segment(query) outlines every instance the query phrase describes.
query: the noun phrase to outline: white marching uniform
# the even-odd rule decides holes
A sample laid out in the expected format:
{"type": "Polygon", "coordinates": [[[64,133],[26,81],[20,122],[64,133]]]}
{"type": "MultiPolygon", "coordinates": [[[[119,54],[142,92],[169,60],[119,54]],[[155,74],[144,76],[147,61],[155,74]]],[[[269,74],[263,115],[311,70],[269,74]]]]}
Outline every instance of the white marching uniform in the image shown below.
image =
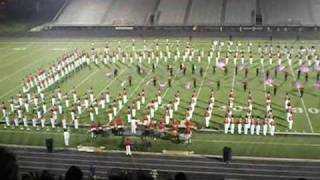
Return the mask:
{"type": "Polygon", "coordinates": [[[141,108],[141,103],[139,99],[136,103],[137,110],[140,110],[141,108]]]}
{"type": "Polygon", "coordinates": [[[247,135],[248,133],[249,127],[250,129],[250,124],[249,123],[245,123],[244,126],[244,134],[247,135]]]}
{"type": "Polygon", "coordinates": [[[65,146],[69,146],[70,137],[70,133],[66,130],[67,131],[64,131],[63,135],[64,133],[64,142],[65,146]]]}
{"type": "Polygon", "coordinates": [[[90,120],[93,121],[94,121],[94,113],[92,111],[88,114],[90,114],[90,120]]]}
{"type": "Polygon", "coordinates": [[[232,122],[230,126],[230,130],[231,134],[234,134],[235,128],[235,124],[232,122]]]}
{"type": "Polygon", "coordinates": [[[252,135],[256,134],[255,133],[255,125],[256,124],[252,123],[250,129],[251,136],[252,135]]]}
{"type": "Polygon", "coordinates": [[[67,124],[66,119],[62,119],[62,128],[65,129],[67,128],[67,124]]]}
{"type": "Polygon", "coordinates": [[[109,121],[110,123],[113,119],[113,115],[110,111],[108,114],[109,121]]]}
{"type": "Polygon", "coordinates": [[[131,132],[132,134],[136,134],[136,121],[137,120],[133,119],[131,121],[131,132]]]}
{"type": "Polygon", "coordinates": [[[224,124],[224,133],[227,134],[229,129],[230,123],[226,122],[224,124]]]}
{"type": "Polygon", "coordinates": [[[170,119],[173,119],[173,109],[171,108],[169,108],[169,115],[170,119]]]}
{"type": "Polygon", "coordinates": [[[260,125],[259,122],[256,126],[256,135],[260,135],[260,125]]]}
{"type": "Polygon", "coordinates": [[[288,122],[289,124],[288,123],[289,130],[292,130],[293,122],[293,121],[292,117],[291,117],[288,122]]]}
{"type": "Polygon", "coordinates": [[[158,104],[161,105],[162,101],[162,98],[159,94],[157,97],[158,104]]]}
{"type": "Polygon", "coordinates": [[[271,136],[274,136],[275,130],[275,125],[271,125],[270,130],[270,132],[269,132],[271,136]]]}
{"type": "Polygon", "coordinates": [[[132,154],[131,150],[131,146],[132,145],[128,144],[124,147],[126,147],[126,154],[127,156],[131,156],[132,154]]]}
{"type": "Polygon", "coordinates": [[[132,110],[132,117],[135,118],[136,116],[136,109],[134,107],[132,110]]]}
{"type": "Polygon", "coordinates": [[[79,128],[79,122],[77,118],[75,118],[74,121],[74,128],[77,129],[79,128]]]}
{"type": "Polygon", "coordinates": [[[141,103],[144,104],[145,104],[145,97],[143,95],[141,98],[141,103]]]}
{"type": "Polygon", "coordinates": [[[6,126],[10,126],[10,121],[8,116],[5,117],[6,126]]]}
{"type": "Polygon", "coordinates": [[[99,109],[98,106],[95,106],[94,108],[95,112],[95,116],[96,114],[98,117],[99,113],[99,109]]]}
{"type": "Polygon", "coordinates": [[[23,119],[24,128],[25,126],[27,129],[28,125],[27,118],[25,116],[23,119]]]}
{"type": "Polygon", "coordinates": [[[54,128],[55,128],[55,120],[52,116],[52,118],[50,118],[51,123],[51,127],[54,128]]]}
{"type": "Polygon", "coordinates": [[[16,127],[20,126],[19,125],[19,119],[17,118],[15,118],[14,121],[16,127]]]}
{"type": "Polygon", "coordinates": [[[127,102],[127,95],[123,95],[123,103],[126,104],[127,102]]]}
{"type": "Polygon", "coordinates": [[[32,118],[32,126],[35,127],[36,127],[37,119],[36,118],[32,118]]]}
{"type": "Polygon", "coordinates": [[[130,124],[131,121],[131,113],[128,113],[127,115],[127,119],[130,124]]]}
{"type": "Polygon", "coordinates": [[[178,111],[178,102],[175,102],[174,105],[174,111],[178,111]]]}
{"type": "Polygon", "coordinates": [[[41,118],[41,127],[44,128],[45,128],[45,118],[41,118]]]}
{"type": "Polygon", "coordinates": [[[118,100],[118,109],[122,109],[122,103],[124,103],[120,100],[118,100]]]}
{"type": "Polygon", "coordinates": [[[170,119],[169,112],[166,112],[165,119],[165,123],[168,124],[169,124],[170,119]]]}
{"type": "Polygon", "coordinates": [[[113,116],[116,116],[117,112],[117,110],[116,106],[113,106],[113,116]]]}
{"type": "Polygon", "coordinates": [[[205,119],[205,124],[206,128],[208,128],[210,123],[210,116],[206,116],[205,119]]]}
{"type": "Polygon", "coordinates": [[[238,124],[237,131],[238,129],[238,134],[242,134],[242,123],[240,121],[238,124]]]}
{"type": "Polygon", "coordinates": [[[266,136],[267,135],[268,125],[266,122],[263,126],[263,135],[266,136]]]}

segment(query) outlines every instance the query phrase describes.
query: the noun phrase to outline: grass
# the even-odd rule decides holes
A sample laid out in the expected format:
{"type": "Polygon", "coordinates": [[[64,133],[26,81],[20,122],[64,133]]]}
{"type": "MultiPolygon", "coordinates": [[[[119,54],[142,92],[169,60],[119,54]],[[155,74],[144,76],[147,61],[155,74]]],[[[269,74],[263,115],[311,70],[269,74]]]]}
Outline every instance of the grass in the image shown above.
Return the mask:
{"type": "MultiPolygon", "coordinates": [[[[276,63],[269,65],[267,56],[263,68],[259,61],[259,57],[257,53],[257,45],[265,42],[261,40],[253,40],[254,46],[254,64],[249,65],[249,75],[246,79],[243,71],[239,71],[237,76],[233,75],[234,67],[232,57],[228,66],[229,71],[226,77],[222,71],[217,69],[214,75],[211,70],[216,58],[208,66],[206,58],[199,64],[195,74],[191,73],[191,62],[185,62],[188,68],[186,77],[177,71],[179,64],[172,59],[167,62],[173,66],[176,75],[173,79],[173,87],[162,91],[164,104],[174,100],[175,93],[179,90],[182,102],[179,112],[174,114],[174,119],[183,119],[193,92],[200,95],[194,114],[193,120],[200,129],[204,124],[203,117],[211,89],[215,91],[216,101],[210,125],[212,129],[223,129],[224,105],[226,107],[228,91],[234,87],[235,97],[235,104],[239,109],[246,106],[247,94],[242,87],[242,81],[248,80],[248,88],[253,92],[254,108],[253,115],[264,117],[265,88],[263,84],[263,77],[262,68],[269,71],[278,86],[278,93],[273,99],[273,110],[276,117],[277,125],[276,130],[283,132],[288,131],[284,107],[284,96],[287,91],[290,95],[292,103],[298,113],[294,114],[295,122],[293,132],[320,133],[319,115],[320,111],[320,99],[319,91],[314,88],[316,72],[310,73],[309,82],[305,83],[305,94],[302,100],[297,96],[297,92],[293,85],[299,65],[298,60],[294,58],[293,75],[288,67],[289,76],[288,81],[283,81],[283,74],[279,73],[276,79],[273,73],[276,63]],[[197,87],[189,90],[185,89],[187,83],[192,82],[193,78],[197,78],[197,87]],[[204,67],[205,72],[202,78],[199,74],[199,67],[204,67]],[[256,78],[255,71],[256,66],[260,68],[260,75],[256,78]],[[217,90],[215,82],[221,80],[221,88],[217,90]]],[[[108,40],[112,51],[116,50],[119,40],[124,51],[131,51],[131,39],[121,39],[42,39],[13,39],[0,41],[0,99],[7,101],[10,96],[15,96],[21,89],[22,79],[31,73],[35,73],[38,68],[46,68],[65,53],[77,48],[89,51],[91,47],[91,42],[95,42],[94,47],[102,49],[105,45],[105,41],[108,40]]],[[[165,140],[152,141],[151,151],[159,152],[163,149],[182,150],[191,150],[201,154],[220,154],[223,146],[231,146],[236,155],[278,157],[303,158],[319,158],[319,152],[320,144],[317,137],[309,136],[299,136],[281,135],[273,137],[233,135],[194,133],[193,145],[178,144],[165,140]]],[[[116,98],[123,88],[121,84],[128,79],[129,74],[133,76],[133,86],[128,88],[129,105],[144,88],[146,92],[146,103],[154,99],[159,87],[154,87],[150,81],[153,77],[158,77],[160,82],[165,83],[167,79],[166,62],[161,62],[155,73],[149,72],[152,66],[144,61],[143,66],[147,73],[139,76],[136,71],[135,64],[119,63],[106,66],[102,65],[96,66],[92,64],[84,69],[73,74],[59,85],[64,93],[70,92],[75,87],[81,96],[92,86],[95,94],[109,87],[112,98],[116,98]],[[115,79],[111,77],[106,77],[106,73],[112,72],[115,68],[119,69],[119,76],[115,79]]],[[[26,131],[15,129],[6,129],[0,128],[0,143],[9,144],[43,145],[44,139],[50,137],[54,138],[57,146],[63,146],[62,137],[62,132],[51,131],[26,131]]],[[[120,149],[121,137],[102,137],[93,142],[86,133],[86,129],[72,130],[72,146],[81,144],[98,146],[105,145],[110,149],[120,149]]],[[[205,50],[205,57],[210,47],[212,39],[194,39],[192,43],[193,48],[205,50]]],[[[273,46],[287,44],[296,48],[302,45],[309,47],[315,44],[319,48],[315,41],[300,42],[292,41],[273,41],[273,46]]],[[[87,111],[81,117],[80,124],[90,123],[87,111]]],[[[102,122],[107,122],[107,112],[102,112],[97,119],[102,122]]],[[[136,40],[136,50],[143,50],[143,40],[136,40]]],[[[164,116],[164,109],[160,109],[156,114],[155,119],[158,120],[164,116]]],[[[154,43],[152,38],[147,40],[147,49],[154,49],[154,43]]],[[[126,119],[126,106],[119,112],[119,117],[126,119]]],[[[180,39],[180,51],[184,50],[186,39],[180,39]]],[[[56,87],[45,91],[48,97],[55,92],[56,87]]],[[[137,118],[142,119],[145,107],[137,113],[137,118]]],[[[160,48],[165,51],[165,40],[160,40],[160,48]]],[[[235,111],[235,116],[244,116],[244,111],[235,111]]],[[[171,40],[170,49],[175,49],[175,40],[171,40]]],[[[220,56],[225,57],[225,50],[220,56]]],[[[273,88],[265,87],[272,92],[273,88]]],[[[246,40],[241,43],[247,44],[246,40]]],[[[249,56],[245,52],[245,57],[249,56]]]]}

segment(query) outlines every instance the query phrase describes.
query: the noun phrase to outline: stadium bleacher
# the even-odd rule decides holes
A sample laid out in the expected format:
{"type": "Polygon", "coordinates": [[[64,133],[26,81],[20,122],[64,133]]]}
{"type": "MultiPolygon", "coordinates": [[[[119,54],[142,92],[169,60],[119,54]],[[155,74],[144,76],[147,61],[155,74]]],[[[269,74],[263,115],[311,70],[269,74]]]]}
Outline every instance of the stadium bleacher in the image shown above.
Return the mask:
{"type": "Polygon", "coordinates": [[[111,5],[113,5],[109,12],[108,11],[102,22],[102,24],[107,25],[145,25],[147,19],[149,14],[152,14],[155,9],[156,4],[157,0],[125,0],[127,1],[122,0],[113,1],[115,2],[111,5]]]}
{"type": "MultiPolygon", "coordinates": [[[[264,24],[267,25],[280,25],[297,26],[302,25],[306,26],[310,25],[314,25],[314,21],[312,15],[312,10],[310,6],[310,1],[308,0],[280,0],[282,1],[276,0],[263,0],[265,1],[261,1],[262,12],[264,19],[264,24]]],[[[314,10],[315,13],[319,10],[314,10]]],[[[319,2],[318,0],[314,2],[319,2]]]]}
{"type": "Polygon", "coordinates": [[[55,23],[55,24],[62,25],[96,25],[100,24],[102,19],[109,8],[112,2],[112,0],[89,0],[91,1],[85,0],[71,0],[60,15],[55,23]]]}
{"type": "Polygon", "coordinates": [[[320,10],[319,12],[320,6],[320,1],[318,0],[310,0],[310,3],[312,15],[314,22],[314,24],[320,25],[320,10]]]}
{"type": "Polygon", "coordinates": [[[254,13],[256,8],[256,0],[227,0],[226,5],[226,7],[225,22],[222,24],[227,25],[252,25],[254,24],[254,20],[252,19],[255,19],[254,13]]]}
{"type": "Polygon", "coordinates": [[[93,0],[89,1],[85,0],[70,0],[57,16],[53,24],[59,26],[114,26],[147,26],[151,25],[158,26],[192,26],[196,25],[211,26],[218,26],[222,25],[227,26],[250,26],[256,24],[256,15],[261,14],[263,20],[262,25],[281,26],[285,25],[294,26],[309,26],[320,25],[320,13],[318,13],[320,8],[320,1],[318,0],[224,0],[126,0],[93,0]]]}
{"type": "Polygon", "coordinates": [[[187,25],[219,25],[221,24],[222,6],[223,0],[194,0],[191,7],[187,23],[187,25]]]}
{"type": "Polygon", "coordinates": [[[188,0],[161,0],[158,8],[157,11],[159,14],[158,25],[183,25],[187,7],[189,2],[188,0]]]}

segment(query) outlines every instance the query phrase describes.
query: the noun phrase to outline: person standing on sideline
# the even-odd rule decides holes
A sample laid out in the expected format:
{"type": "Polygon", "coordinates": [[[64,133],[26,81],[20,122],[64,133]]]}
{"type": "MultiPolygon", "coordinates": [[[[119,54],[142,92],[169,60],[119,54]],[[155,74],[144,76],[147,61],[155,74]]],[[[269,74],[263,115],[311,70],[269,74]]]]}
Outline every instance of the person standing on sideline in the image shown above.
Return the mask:
{"type": "Polygon", "coordinates": [[[63,136],[64,134],[64,142],[65,146],[69,146],[70,137],[70,133],[69,133],[68,129],[64,129],[63,136]]]}
{"type": "Polygon", "coordinates": [[[131,147],[133,144],[131,139],[130,138],[126,138],[125,142],[126,156],[132,156],[131,147]]]}

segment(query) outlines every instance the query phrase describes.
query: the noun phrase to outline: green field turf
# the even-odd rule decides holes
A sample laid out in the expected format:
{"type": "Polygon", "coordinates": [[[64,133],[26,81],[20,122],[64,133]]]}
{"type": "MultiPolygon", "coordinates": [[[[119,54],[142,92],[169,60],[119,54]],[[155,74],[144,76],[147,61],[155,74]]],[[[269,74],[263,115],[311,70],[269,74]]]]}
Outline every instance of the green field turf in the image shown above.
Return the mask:
{"type": "MultiPolygon", "coordinates": [[[[264,86],[262,69],[270,71],[270,76],[274,78],[274,69],[276,65],[276,59],[271,66],[267,57],[265,57],[265,63],[261,66],[257,50],[257,46],[260,42],[263,46],[265,41],[253,40],[254,63],[249,66],[249,74],[246,80],[243,71],[239,71],[235,77],[234,73],[233,56],[229,59],[228,73],[226,77],[223,71],[217,69],[214,75],[211,67],[216,63],[213,57],[211,64],[207,64],[207,55],[213,39],[193,39],[192,44],[193,49],[205,50],[205,59],[198,65],[195,58],[194,62],[197,66],[196,73],[191,75],[191,62],[185,61],[188,68],[186,77],[179,70],[179,63],[169,58],[168,63],[172,65],[174,70],[173,86],[162,91],[164,104],[174,100],[175,93],[180,90],[181,103],[178,113],[174,113],[174,119],[184,119],[185,113],[194,91],[198,96],[198,102],[193,117],[193,121],[200,130],[204,125],[203,117],[212,88],[215,92],[216,101],[209,129],[222,130],[229,89],[234,89],[236,109],[233,114],[237,117],[246,115],[243,107],[247,106],[247,93],[243,89],[242,84],[244,80],[248,81],[248,90],[251,90],[253,99],[253,116],[265,117],[265,92],[269,90],[273,92],[272,88],[264,86]],[[187,82],[192,82],[195,77],[197,81],[197,88],[185,89],[187,82]],[[200,77],[199,70],[200,66],[204,68],[204,76],[200,77]],[[260,75],[256,78],[255,71],[256,67],[260,67],[260,75]],[[216,80],[221,80],[221,87],[217,91],[216,80]]],[[[5,101],[22,90],[22,79],[31,73],[35,73],[38,68],[45,68],[54,63],[65,53],[75,49],[90,51],[92,41],[97,50],[105,48],[105,41],[108,41],[112,51],[116,50],[119,40],[121,41],[121,47],[127,51],[131,51],[131,39],[120,39],[25,39],[4,40],[0,41],[0,99],[5,101]]],[[[236,149],[236,155],[282,157],[319,158],[319,150],[320,142],[318,137],[294,135],[279,135],[272,137],[241,135],[203,134],[195,133],[193,144],[188,146],[184,145],[177,145],[169,141],[158,140],[151,150],[158,151],[164,149],[193,150],[197,153],[218,154],[223,146],[228,145],[236,149]],[[310,151],[307,155],[304,151],[310,151]]],[[[97,66],[93,64],[70,76],[59,85],[64,93],[70,92],[74,87],[81,96],[92,86],[95,94],[99,94],[109,88],[112,98],[117,97],[123,88],[121,84],[128,79],[129,74],[133,77],[133,87],[126,86],[130,104],[144,88],[146,92],[146,102],[150,102],[155,97],[159,87],[153,87],[151,79],[158,76],[158,81],[163,83],[167,81],[166,62],[161,62],[155,73],[151,73],[151,65],[144,61],[142,67],[147,72],[143,75],[138,75],[136,71],[136,64],[118,63],[105,66],[101,63],[97,66]],[[119,75],[116,79],[105,75],[112,72],[116,67],[119,71],[119,75]]],[[[278,86],[277,95],[273,97],[273,109],[277,124],[276,131],[281,132],[288,132],[288,125],[285,119],[284,99],[286,92],[290,95],[293,106],[297,110],[294,114],[294,123],[292,133],[320,133],[319,115],[320,111],[320,91],[314,88],[316,73],[310,73],[309,81],[305,85],[305,92],[303,98],[298,97],[298,93],[293,84],[297,78],[298,61],[294,56],[292,69],[288,67],[283,57],[283,61],[289,73],[288,81],[284,81],[283,73],[279,73],[275,81],[278,86]]],[[[1,136],[0,143],[11,144],[22,144],[41,145],[45,137],[52,136],[57,137],[58,145],[62,145],[62,133],[52,130],[43,132],[32,129],[28,131],[8,128],[4,130],[2,125],[0,132],[1,136]]],[[[316,41],[299,42],[295,41],[272,41],[273,47],[286,44],[297,49],[302,45],[306,47],[314,46],[320,50],[316,41]]],[[[83,130],[78,131],[72,130],[72,137],[77,137],[73,140],[72,145],[87,144],[93,144],[83,130]]],[[[114,137],[99,138],[93,145],[103,145],[110,144],[112,150],[117,148],[121,139],[114,137]]],[[[90,124],[88,110],[81,115],[80,124],[90,124]]],[[[156,113],[155,119],[158,120],[164,116],[165,108],[160,108],[156,113]]],[[[123,106],[118,116],[126,120],[127,107],[123,106]]],[[[107,112],[102,112],[97,119],[101,122],[107,122],[107,112]]],[[[154,39],[147,39],[147,47],[151,50],[155,48],[154,39]]],[[[143,51],[143,40],[136,40],[136,50],[143,51]]],[[[186,45],[187,39],[180,39],[180,49],[182,53],[186,45]]],[[[176,43],[175,39],[170,39],[170,49],[175,51],[176,43]]],[[[48,98],[54,93],[57,86],[51,88],[46,91],[48,98]]],[[[142,118],[145,107],[136,113],[138,120],[142,118]]],[[[160,50],[165,50],[165,39],[160,39],[160,50]]],[[[247,40],[241,40],[243,45],[247,44],[247,40]]],[[[225,49],[220,55],[225,58],[225,49]]],[[[247,58],[246,46],[244,46],[245,56],[247,58]]],[[[70,113],[66,112],[68,119],[70,119],[70,113]]],[[[304,75],[301,80],[304,84],[304,75]]]]}

